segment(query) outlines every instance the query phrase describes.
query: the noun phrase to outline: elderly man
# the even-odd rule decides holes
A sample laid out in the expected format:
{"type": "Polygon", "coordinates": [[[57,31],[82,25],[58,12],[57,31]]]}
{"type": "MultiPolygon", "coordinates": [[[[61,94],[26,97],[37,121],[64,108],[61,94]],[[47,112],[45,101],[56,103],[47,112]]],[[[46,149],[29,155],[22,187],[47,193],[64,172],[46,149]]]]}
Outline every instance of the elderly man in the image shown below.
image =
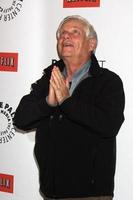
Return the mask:
{"type": "Polygon", "coordinates": [[[14,123],[19,129],[28,130],[36,128],[35,155],[39,166],[40,174],[40,189],[45,199],[65,199],[102,200],[112,200],[114,193],[114,181],[116,154],[116,136],[124,120],[123,112],[124,108],[124,94],[122,82],[118,75],[104,68],[100,68],[97,60],[94,54],[97,44],[97,35],[92,25],[85,19],[80,16],[67,16],[60,24],[57,33],[57,48],[60,59],[44,70],[44,74],[40,80],[33,84],[31,93],[23,97],[16,111],[14,123]]]}

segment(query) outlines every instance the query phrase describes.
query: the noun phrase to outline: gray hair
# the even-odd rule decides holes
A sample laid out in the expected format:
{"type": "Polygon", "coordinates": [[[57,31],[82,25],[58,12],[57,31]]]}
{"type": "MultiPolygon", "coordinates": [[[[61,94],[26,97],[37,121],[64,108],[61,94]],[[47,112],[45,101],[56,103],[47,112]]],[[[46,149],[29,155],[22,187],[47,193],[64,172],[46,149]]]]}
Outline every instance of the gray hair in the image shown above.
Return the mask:
{"type": "Polygon", "coordinates": [[[70,15],[72,16],[68,16],[63,19],[59,25],[59,26],[56,33],[57,39],[59,38],[61,28],[67,21],[72,20],[77,20],[81,22],[81,23],[85,25],[85,29],[86,35],[88,38],[92,38],[96,39],[96,42],[98,42],[97,34],[93,26],[84,18],[79,15],[70,15]]]}

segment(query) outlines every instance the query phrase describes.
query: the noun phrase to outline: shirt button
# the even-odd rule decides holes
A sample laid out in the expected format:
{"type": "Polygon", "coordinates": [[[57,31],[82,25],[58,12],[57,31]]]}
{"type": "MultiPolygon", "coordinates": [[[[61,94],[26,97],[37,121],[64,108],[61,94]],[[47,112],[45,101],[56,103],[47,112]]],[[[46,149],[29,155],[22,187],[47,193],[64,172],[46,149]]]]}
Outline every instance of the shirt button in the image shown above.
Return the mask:
{"type": "Polygon", "coordinates": [[[93,185],[95,181],[94,180],[93,178],[91,181],[91,182],[93,185]]]}
{"type": "Polygon", "coordinates": [[[64,117],[63,116],[61,113],[59,116],[59,120],[60,120],[64,117]]]}
{"type": "Polygon", "coordinates": [[[53,115],[51,115],[50,117],[51,121],[53,119],[53,115]]]}

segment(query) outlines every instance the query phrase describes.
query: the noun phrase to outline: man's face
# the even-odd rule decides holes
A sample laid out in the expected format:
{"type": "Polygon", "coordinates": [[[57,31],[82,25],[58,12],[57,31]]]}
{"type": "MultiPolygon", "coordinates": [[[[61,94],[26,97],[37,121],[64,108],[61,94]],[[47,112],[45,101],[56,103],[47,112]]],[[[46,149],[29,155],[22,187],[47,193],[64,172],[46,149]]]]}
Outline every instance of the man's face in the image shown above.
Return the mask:
{"type": "Polygon", "coordinates": [[[62,26],[59,33],[59,37],[57,40],[57,46],[58,52],[60,57],[64,59],[70,58],[79,59],[79,58],[81,59],[85,57],[86,56],[88,56],[92,49],[90,47],[90,41],[86,36],[85,29],[85,25],[78,20],[77,20],[73,19],[75,20],[70,20],[65,23],[62,26]]]}

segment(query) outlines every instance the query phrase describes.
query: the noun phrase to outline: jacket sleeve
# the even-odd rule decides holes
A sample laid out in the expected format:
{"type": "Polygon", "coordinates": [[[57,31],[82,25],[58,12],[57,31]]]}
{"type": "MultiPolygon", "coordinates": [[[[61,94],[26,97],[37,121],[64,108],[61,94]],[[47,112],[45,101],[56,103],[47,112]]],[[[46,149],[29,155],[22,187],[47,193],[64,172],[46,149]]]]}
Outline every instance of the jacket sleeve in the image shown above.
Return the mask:
{"type": "Polygon", "coordinates": [[[123,113],[124,109],[125,99],[122,81],[121,80],[118,75],[113,75],[105,84],[104,82],[103,88],[101,92],[97,97],[93,103],[88,103],[82,98],[78,99],[73,95],[69,98],[64,101],[60,106],[63,113],[70,119],[77,123],[78,123],[86,128],[87,128],[91,129],[94,134],[97,134],[102,137],[112,137],[116,136],[124,120],[124,115],[123,113]]]}
{"type": "Polygon", "coordinates": [[[24,96],[21,100],[16,110],[15,115],[13,120],[16,127],[23,130],[28,130],[32,129],[37,128],[37,127],[41,121],[42,120],[47,117],[53,112],[54,108],[49,106],[46,101],[46,97],[48,92],[49,82],[45,74],[40,80],[39,79],[36,83],[32,84],[32,89],[30,93],[30,94],[24,96]]]}

